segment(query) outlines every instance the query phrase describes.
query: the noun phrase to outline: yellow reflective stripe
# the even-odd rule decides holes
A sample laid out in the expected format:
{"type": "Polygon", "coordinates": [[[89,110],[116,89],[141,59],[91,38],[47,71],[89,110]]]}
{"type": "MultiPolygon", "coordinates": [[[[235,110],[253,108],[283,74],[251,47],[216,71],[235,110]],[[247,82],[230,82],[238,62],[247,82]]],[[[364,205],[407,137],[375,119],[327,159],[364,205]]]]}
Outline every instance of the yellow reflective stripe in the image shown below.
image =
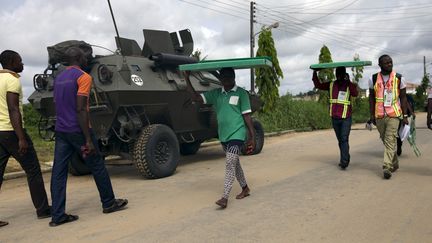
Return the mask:
{"type": "Polygon", "coordinates": [[[395,72],[393,79],[392,88],[392,89],[394,93],[392,103],[392,107],[395,113],[396,117],[402,116],[401,115],[401,111],[398,102],[399,95],[398,92],[398,87],[397,83],[398,79],[395,72]]]}
{"type": "Polygon", "coordinates": [[[332,98],[333,92],[333,86],[334,82],[331,82],[330,85],[329,89],[330,93],[329,101],[330,105],[330,109],[329,110],[330,116],[332,116],[332,105],[335,104],[340,104],[344,106],[343,112],[342,114],[342,118],[346,118],[347,113],[348,109],[348,106],[351,105],[351,102],[349,98],[350,96],[349,89],[349,85],[347,88],[345,99],[344,101],[338,100],[339,99],[334,99],[332,98]]]}
{"type": "Polygon", "coordinates": [[[336,104],[349,105],[351,104],[351,101],[347,100],[349,101],[341,101],[337,99],[331,99],[328,101],[332,104],[336,104]]]}
{"type": "Polygon", "coordinates": [[[348,85],[347,89],[346,93],[347,92],[345,99],[345,101],[343,101],[347,104],[344,104],[344,108],[342,116],[342,118],[346,118],[347,113],[348,109],[348,105],[350,104],[349,97],[350,93],[349,92],[349,85],[348,85]]]}
{"type": "Polygon", "coordinates": [[[331,82],[329,86],[329,115],[332,116],[332,106],[333,106],[332,104],[334,103],[332,98],[333,92],[333,86],[334,82],[331,82]]]}

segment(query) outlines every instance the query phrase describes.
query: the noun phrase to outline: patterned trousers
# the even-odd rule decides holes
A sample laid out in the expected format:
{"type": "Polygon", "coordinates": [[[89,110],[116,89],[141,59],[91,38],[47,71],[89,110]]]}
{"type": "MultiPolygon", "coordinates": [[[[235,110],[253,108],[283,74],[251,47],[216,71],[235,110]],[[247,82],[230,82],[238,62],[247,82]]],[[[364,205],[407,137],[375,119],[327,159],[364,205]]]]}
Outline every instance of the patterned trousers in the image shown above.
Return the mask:
{"type": "Polygon", "coordinates": [[[223,198],[229,199],[228,198],[231,190],[235,179],[236,178],[242,188],[243,188],[247,185],[245,177],[242,168],[240,164],[239,156],[240,150],[243,145],[243,141],[239,140],[232,140],[222,144],[223,148],[226,153],[226,167],[225,174],[224,189],[223,198]]]}

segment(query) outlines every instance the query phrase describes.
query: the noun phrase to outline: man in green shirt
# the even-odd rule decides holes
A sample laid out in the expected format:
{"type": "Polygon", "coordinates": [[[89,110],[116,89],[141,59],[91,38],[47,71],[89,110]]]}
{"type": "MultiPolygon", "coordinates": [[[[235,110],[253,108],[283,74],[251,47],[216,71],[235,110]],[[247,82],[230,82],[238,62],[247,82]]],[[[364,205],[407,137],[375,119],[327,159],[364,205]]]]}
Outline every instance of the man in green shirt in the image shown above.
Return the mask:
{"type": "Polygon", "coordinates": [[[226,169],[224,187],[224,192],[222,198],[215,202],[222,208],[227,208],[228,199],[235,177],[239,182],[243,191],[235,197],[239,199],[249,196],[250,190],[246,182],[243,171],[240,164],[239,155],[241,149],[247,136],[247,145],[248,151],[253,150],[255,146],[255,133],[251,117],[251,108],[249,98],[247,91],[237,86],[235,82],[235,73],[233,68],[222,68],[219,73],[219,79],[223,87],[219,88],[200,94],[197,93],[191,84],[189,76],[191,72],[185,72],[184,74],[187,85],[187,90],[192,94],[195,101],[207,104],[212,104],[217,114],[218,126],[218,134],[224,150],[226,153],[226,169]]]}

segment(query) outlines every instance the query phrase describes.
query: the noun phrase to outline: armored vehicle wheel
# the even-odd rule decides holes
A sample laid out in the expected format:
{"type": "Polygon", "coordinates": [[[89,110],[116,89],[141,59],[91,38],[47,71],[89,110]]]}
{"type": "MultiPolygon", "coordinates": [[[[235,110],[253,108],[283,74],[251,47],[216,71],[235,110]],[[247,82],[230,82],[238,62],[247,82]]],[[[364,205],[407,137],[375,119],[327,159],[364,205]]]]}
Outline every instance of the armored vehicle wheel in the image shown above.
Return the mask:
{"type": "Polygon", "coordinates": [[[197,141],[190,143],[186,143],[180,144],[180,154],[183,155],[191,155],[196,154],[200,147],[201,143],[201,141],[197,141]]]}
{"type": "MultiPolygon", "coordinates": [[[[256,144],[255,148],[251,154],[248,155],[253,155],[258,154],[261,152],[264,145],[264,130],[261,124],[258,120],[253,120],[253,124],[255,131],[255,144],[256,144]]],[[[243,155],[246,155],[246,146],[244,146],[241,151],[243,155]]]]}
{"type": "Polygon", "coordinates": [[[78,153],[73,153],[69,160],[68,165],[69,163],[69,173],[75,176],[79,176],[91,174],[91,172],[87,165],[86,165],[84,161],[78,153]]]}
{"type": "Polygon", "coordinates": [[[168,126],[160,124],[153,124],[144,128],[135,143],[133,155],[134,161],[138,169],[143,176],[150,179],[153,179],[165,177],[172,175],[176,169],[179,158],[179,146],[177,138],[175,134],[168,126]]]}

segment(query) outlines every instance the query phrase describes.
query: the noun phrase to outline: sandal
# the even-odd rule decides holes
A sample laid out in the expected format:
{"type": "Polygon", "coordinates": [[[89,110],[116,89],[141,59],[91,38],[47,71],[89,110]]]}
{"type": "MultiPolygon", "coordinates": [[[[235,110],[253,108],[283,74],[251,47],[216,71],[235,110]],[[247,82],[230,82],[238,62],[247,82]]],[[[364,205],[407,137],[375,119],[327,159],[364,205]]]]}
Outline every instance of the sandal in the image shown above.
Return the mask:
{"type": "Polygon", "coordinates": [[[72,222],[78,220],[79,217],[76,215],[66,214],[62,217],[64,218],[58,222],[51,221],[49,224],[49,226],[54,227],[67,223],[72,222]]]}
{"type": "Polygon", "coordinates": [[[236,199],[242,199],[250,195],[250,189],[246,186],[247,187],[243,188],[242,192],[236,196],[236,199]]]}
{"type": "Polygon", "coordinates": [[[224,198],[219,199],[218,201],[214,202],[221,207],[223,209],[227,207],[228,199],[224,198]]]}

